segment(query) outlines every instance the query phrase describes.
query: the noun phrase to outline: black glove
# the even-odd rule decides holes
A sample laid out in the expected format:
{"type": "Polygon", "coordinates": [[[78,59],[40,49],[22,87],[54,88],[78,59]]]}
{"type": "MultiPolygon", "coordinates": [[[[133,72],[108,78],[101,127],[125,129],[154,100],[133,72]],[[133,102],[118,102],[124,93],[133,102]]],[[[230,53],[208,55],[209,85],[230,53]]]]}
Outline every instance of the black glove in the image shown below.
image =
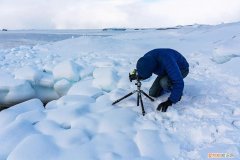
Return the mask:
{"type": "Polygon", "coordinates": [[[158,105],[157,110],[160,111],[162,110],[162,112],[166,112],[168,107],[172,105],[172,104],[171,100],[168,99],[167,101],[163,102],[158,105]]]}

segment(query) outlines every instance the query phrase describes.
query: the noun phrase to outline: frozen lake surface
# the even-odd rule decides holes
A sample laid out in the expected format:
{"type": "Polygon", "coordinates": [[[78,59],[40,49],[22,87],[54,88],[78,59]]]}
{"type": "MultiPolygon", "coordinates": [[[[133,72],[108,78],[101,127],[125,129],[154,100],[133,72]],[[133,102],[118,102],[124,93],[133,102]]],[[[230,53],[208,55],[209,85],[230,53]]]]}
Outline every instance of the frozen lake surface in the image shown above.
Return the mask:
{"type": "Polygon", "coordinates": [[[76,38],[82,36],[110,36],[100,32],[102,31],[100,30],[10,30],[6,32],[0,31],[0,50],[3,49],[8,49],[17,47],[22,46],[32,46],[42,44],[46,44],[46,43],[59,41],[72,38],[76,38]]]}

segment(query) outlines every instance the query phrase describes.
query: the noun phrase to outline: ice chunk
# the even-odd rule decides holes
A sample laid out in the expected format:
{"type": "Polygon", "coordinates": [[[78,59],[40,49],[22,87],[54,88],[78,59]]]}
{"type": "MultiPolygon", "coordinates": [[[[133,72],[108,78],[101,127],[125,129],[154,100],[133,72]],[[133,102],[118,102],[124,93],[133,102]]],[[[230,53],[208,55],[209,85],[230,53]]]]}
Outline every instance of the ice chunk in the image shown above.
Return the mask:
{"type": "Polygon", "coordinates": [[[35,97],[35,92],[29,83],[29,82],[21,80],[15,80],[14,84],[13,82],[11,87],[10,85],[9,87],[9,91],[4,99],[4,103],[9,105],[25,101],[35,97]]]}
{"type": "Polygon", "coordinates": [[[0,104],[4,104],[5,103],[5,99],[4,99],[7,94],[8,94],[10,86],[15,86],[19,83],[22,83],[22,81],[19,82],[19,81],[13,79],[13,78],[14,77],[9,74],[5,72],[2,72],[1,70],[0,75],[0,104]]]}
{"type": "Polygon", "coordinates": [[[57,80],[66,79],[70,81],[78,81],[79,79],[79,67],[81,67],[72,61],[65,61],[63,62],[62,62],[55,66],[53,70],[54,79],[57,80]]]}
{"type": "Polygon", "coordinates": [[[13,79],[13,77],[9,75],[6,75],[0,79],[0,103],[7,106],[22,102],[28,100],[32,98],[39,98],[45,102],[55,99],[59,98],[59,96],[53,88],[54,82],[54,81],[53,77],[51,73],[42,72],[32,67],[27,66],[23,68],[19,69],[15,72],[15,78],[17,78],[18,79],[13,79]]]}
{"type": "Polygon", "coordinates": [[[36,93],[36,97],[40,99],[45,103],[51,100],[54,100],[59,98],[60,97],[56,91],[52,88],[39,86],[35,86],[34,88],[36,93]]]}
{"type": "Polygon", "coordinates": [[[43,72],[41,77],[38,82],[38,85],[45,87],[53,87],[54,83],[54,80],[53,75],[47,72],[43,72]]]}
{"type": "Polygon", "coordinates": [[[80,72],[80,78],[82,79],[89,76],[92,76],[94,68],[95,67],[87,67],[83,68],[80,72]]]}
{"type": "Polygon", "coordinates": [[[94,80],[93,81],[93,85],[102,89],[109,92],[110,91],[116,88],[117,84],[118,78],[116,71],[110,68],[96,68],[93,73],[94,80]]]}
{"type": "MultiPolygon", "coordinates": [[[[0,130],[6,126],[10,123],[18,116],[22,117],[21,115],[25,113],[33,113],[35,116],[35,112],[34,111],[40,112],[44,110],[44,107],[42,103],[39,99],[33,99],[16,105],[11,107],[11,108],[6,109],[0,112],[0,126],[2,126],[0,130]]],[[[37,115],[39,114],[37,113],[36,113],[37,115]]],[[[29,116],[31,117],[30,114],[29,116]]],[[[32,118],[34,118],[33,116],[32,118]]]]}
{"type": "Polygon", "coordinates": [[[71,86],[71,84],[68,80],[64,79],[58,81],[54,84],[54,88],[59,95],[61,96],[66,95],[66,94],[71,86]]]}
{"type": "Polygon", "coordinates": [[[36,84],[42,76],[42,72],[39,70],[33,67],[29,66],[25,66],[25,67],[18,69],[15,71],[15,79],[17,79],[28,80],[34,84],[36,84]]]}
{"type": "Polygon", "coordinates": [[[16,80],[9,74],[0,74],[0,90],[6,90],[8,91],[10,87],[13,87],[18,85],[24,82],[23,80],[16,80]]]}
{"type": "Polygon", "coordinates": [[[44,107],[42,103],[39,99],[33,99],[29,100],[25,102],[21,103],[11,107],[12,108],[9,108],[5,111],[9,111],[14,112],[18,114],[35,110],[44,110],[44,107]]]}
{"type": "Polygon", "coordinates": [[[89,96],[95,98],[96,98],[101,95],[103,94],[101,90],[92,86],[92,80],[83,80],[76,83],[69,89],[68,94],[69,95],[82,95],[89,96]]]}
{"type": "Polygon", "coordinates": [[[48,73],[52,73],[53,68],[54,70],[55,65],[53,64],[46,64],[42,67],[43,69],[43,71],[48,73]]]}

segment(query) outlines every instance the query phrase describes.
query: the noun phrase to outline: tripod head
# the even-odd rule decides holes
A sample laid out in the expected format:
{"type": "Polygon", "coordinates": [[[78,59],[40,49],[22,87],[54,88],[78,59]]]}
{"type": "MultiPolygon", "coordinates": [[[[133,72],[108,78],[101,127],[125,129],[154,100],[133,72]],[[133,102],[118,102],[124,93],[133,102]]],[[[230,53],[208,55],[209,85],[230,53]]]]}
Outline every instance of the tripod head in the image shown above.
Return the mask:
{"type": "Polygon", "coordinates": [[[137,86],[138,90],[141,90],[141,81],[138,79],[136,79],[135,85],[137,86]]]}

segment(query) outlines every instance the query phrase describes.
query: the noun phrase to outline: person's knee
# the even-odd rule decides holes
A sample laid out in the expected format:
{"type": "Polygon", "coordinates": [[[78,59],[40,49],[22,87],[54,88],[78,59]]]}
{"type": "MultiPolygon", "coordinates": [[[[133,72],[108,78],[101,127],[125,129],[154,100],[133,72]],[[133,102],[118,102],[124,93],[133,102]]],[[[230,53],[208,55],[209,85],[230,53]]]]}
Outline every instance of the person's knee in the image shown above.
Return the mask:
{"type": "Polygon", "coordinates": [[[160,81],[161,82],[159,82],[161,87],[166,90],[167,89],[169,88],[169,81],[167,77],[163,77],[160,81]]]}
{"type": "Polygon", "coordinates": [[[154,90],[150,88],[149,93],[150,96],[153,97],[158,97],[158,95],[157,95],[155,90],[154,92],[154,90]]]}
{"type": "Polygon", "coordinates": [[[149,93],[150,96],[153,97],[157,98],[157,97],[161,96],[161,95],[163,91],[164,90],[160,87],[156,88],[150,88],[149,93]]]}

